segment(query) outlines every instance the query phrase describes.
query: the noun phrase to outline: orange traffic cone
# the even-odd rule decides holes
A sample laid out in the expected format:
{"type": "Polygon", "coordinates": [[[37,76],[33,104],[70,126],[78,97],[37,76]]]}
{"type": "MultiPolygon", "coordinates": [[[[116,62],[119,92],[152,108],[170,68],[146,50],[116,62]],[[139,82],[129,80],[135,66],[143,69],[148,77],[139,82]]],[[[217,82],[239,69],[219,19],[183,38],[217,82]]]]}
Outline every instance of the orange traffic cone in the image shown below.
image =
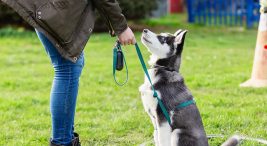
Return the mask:
{"type": "Polygon", "coordinates": [[[261,12],[259,24],[258,31],[256,46],[254,60],[251,78],[245,82],[241,84],[240,83],[240,87],[255,87],[253,88],[262,87],[267,87],[267,0],[261,0],[261,8],[260,10],[261,12]]]}

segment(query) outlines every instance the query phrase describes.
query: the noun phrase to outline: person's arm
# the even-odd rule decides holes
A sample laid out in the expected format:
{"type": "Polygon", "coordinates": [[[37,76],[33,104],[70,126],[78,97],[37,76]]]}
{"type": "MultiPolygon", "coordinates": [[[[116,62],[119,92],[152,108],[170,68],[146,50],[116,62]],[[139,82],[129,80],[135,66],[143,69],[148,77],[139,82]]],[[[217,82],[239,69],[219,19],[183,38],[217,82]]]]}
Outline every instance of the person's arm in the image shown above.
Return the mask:
{"type": "Polygon", "coordinates": [[[101,16],[105,17],[106,20],[110,30],[110,32],[112,36],[117,35],[119,39],[119,40],[123,45],[130,44],[134,44],[135,42],[135,38],[133,33],[131,29],[128,27],[126,19],[123,14],[118,2],[115,0],[93,0],[95,6],[101,14],[101,16]]]}

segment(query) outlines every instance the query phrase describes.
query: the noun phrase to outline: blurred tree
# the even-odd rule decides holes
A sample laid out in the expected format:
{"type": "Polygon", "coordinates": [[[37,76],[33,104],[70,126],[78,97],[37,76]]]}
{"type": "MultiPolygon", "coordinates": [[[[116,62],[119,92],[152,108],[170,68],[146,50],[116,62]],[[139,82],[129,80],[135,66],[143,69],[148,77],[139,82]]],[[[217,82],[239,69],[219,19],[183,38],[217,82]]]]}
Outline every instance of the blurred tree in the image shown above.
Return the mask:
{"type": "Polygon", "coordinates": [[[118,0],[122,9],[123,13],[127,18],[128,19],[138,19],[147,17],[151,15],[151,12],[157,8],[157,0],[118,0]]]}
{"type": "MultiPolygon", "coordinates": [[[[144,18],[150,16],[152,11],[157,8],[157,0],[118,0],[122,9],[124,15],[125,15],[128,20],[134,20],[144,18]]],[[[0,1],[0,27],[8,24],[24,26],[29,27],[22,19],[22,18],[11,9],[6,6],[0,1]]],[[[105,22],[104,24],[103,21],[105,21],[98,16],[100,15],[97,15],[97,18],[95,28],[96,31],[102,31],[106,30],[105,22]]]]}
{"type": "MultiPolygon", "coordinates": [[[[120,2],[120,6],[122,9],[122,13],[126,16],[127,20],[135,20],[145,18],[151,16],[154,9],[155,10],[157,7],[157,0],[118,0],[119,4],[120,2]]],[[[107,28],[103,19],[97,13],[96,22],[96,23],[94,31],[98,32],[107,31],[107,28]]]]}
{"type": "Polygon", "coordinates": [[[29,29],[30,28],[31,28],[17,13],[10,8],[5,5],[1,0],[0,3],[0,27],[5,27],[3,26],[9,25],[22,26],[29,29]]]}

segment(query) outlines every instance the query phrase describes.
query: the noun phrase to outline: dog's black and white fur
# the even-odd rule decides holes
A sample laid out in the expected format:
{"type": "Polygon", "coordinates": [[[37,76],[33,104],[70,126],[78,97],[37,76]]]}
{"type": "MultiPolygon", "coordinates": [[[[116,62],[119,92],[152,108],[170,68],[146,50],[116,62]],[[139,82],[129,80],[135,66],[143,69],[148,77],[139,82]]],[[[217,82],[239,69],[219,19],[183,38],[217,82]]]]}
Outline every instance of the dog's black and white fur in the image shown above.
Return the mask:
{"type": "Polygon", "coordinates": [[[154,140],[156,146],[208,146],[208,142],[199,111],[196,105],[192,104],[186,107],[179,109],[174,108],[178,105],[182,103],[193,99],[192,94],[186,86],[183,78],[179,72],[181,61],[181,56],[185,38],[187,31],[185,30],[179,30],[174,34],[170,34],[166,33],[156,34],[146,29],[142,33],[142,42],[148,49],[151,54],[149,64],[152,66],[149,70],[149,75],[151,76],[152,82],[159,96],[167,109],[171,119],[171,126],[166,120],[158,104],[157,99],[153,97],[153,92],[150,83],[145,76],[145,83],[138,88],[141,93],[142,99],[145,110],[149,115],[154,126],[154,140]]]}

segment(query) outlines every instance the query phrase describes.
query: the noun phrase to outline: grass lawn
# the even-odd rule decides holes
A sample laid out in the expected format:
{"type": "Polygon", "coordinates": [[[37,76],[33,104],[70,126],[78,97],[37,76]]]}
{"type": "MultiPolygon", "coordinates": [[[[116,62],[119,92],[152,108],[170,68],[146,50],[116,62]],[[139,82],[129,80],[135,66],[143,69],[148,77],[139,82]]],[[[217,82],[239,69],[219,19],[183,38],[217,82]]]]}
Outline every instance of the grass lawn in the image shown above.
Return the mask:
{"type": "MultiPolygon", "coordinates": [[[[182,22],[176,25],[189,30],[184,49],[181,72],[184,77],[196,100],[201,113],[207,134],[224,134],[229,136],[233,134],[240,134],[253,137],[267,138],[267,88],[259,89],[240,88],[239,84],[249,78],[251,70],[257,30],[243,30],[239,28],[211,27],[206,27],[191,25],[182,22]]],[[[144,142],[152,140],[153,128],[148,116],[144,111],[137,87],[143,83],[144,76],[135,51],[132,46],[125,49],[129,71],[129,83],[123,87],[119,87],[114,83],[112,75],[112,50],[115,40],[106,34],[93,34],[85,50],[86,62],[81,78],[76,112],[75,127],[81,138],[82,144],[86,146],[115,146],[138,145],[144,142]]],[[[0,146],[47,146],[51,130],[49,107],[49,97],[53,74],[53,69],[45,52],[35,33],[18,29],[7,28],[0,30],[0,127],[0,146]]],[[[218,146],[224,139],[217,139],[209,142],[211,146],[218,146]]],[[[256,146],[260,144],[244,141],[243,146],[256,146]]],[[[142,51],[147,61],[149,54],[142,45],[142,51]]],[[[167,31],[174,32],[176,28],[168,25],[167,31]]],[[[136,37],[140,41],[140,33],[136,33],[136,37]]],[[[153,25],[159,22],[151,21],[153,25]]]]}

